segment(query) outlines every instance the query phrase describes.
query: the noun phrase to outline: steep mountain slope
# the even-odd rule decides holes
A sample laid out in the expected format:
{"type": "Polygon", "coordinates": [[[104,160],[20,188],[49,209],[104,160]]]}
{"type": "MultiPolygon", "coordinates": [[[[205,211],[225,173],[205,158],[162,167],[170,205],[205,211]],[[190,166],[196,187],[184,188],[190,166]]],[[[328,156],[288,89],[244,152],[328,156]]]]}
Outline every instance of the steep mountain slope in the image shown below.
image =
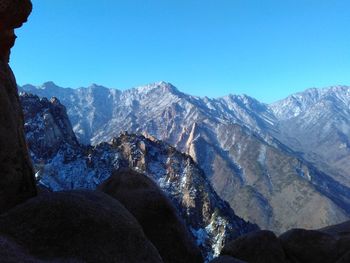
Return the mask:
{"type": "Polygon", "coordinates": [[[315,228],[340,222],[349,218],[350,204],[349,188],[337,182],[338,177],[326,174],[318,169],[318,163],[313,164],[305,160],[301,154],[294,152],[294,146],[286,137],[284,130],[288,128],[290,124],[282,125],[282,115],[294,116],[295,112],[289,113],[285,106],[265,105],[245,95],[232,95],[217,99],[201,98],[183,94],[170,84],[162,82],[125,91],[110,90],[95,85],[89,88],[76,90],[59,88],[52,83],[46,83],[41,88],[26,85],[23,89],[45,96],[58,96],[62,101],[68,108],[68,113],[72,121],[74,129],[81,135],[80,140],[96,143],[109,140],[123,131],[136,132],[144,132],[175,146],[179,150],[192,156],[205,172],[219,195],[231,204],[237,213],[246,219],[254,222],[265,228],[280,232],[293,227],[315,228]],[[79,132],[84,123],[90,123],[85,132],[79,132]],[[103,113],[104,118],[99,118],[99,113],[103,113]],[[286,142],[289,148],[280,142],[286,142]],[[99,126],[92,124],[99,122],[99,126]],[[91,134],[90,138],[85,136],[91,134]]]}
{"type": "Polygon", "coordinates": [[[310,89],[303,92],[292,95],[285,99],[271,105],[270,108],[278,119],[278,133],[274,134],[279,140],[288,145],[297,151],[303,153],[304,157],[325,171],[344,184],[350,187],[350,177],[348,173],[350,166],[350,88],[345,86],[337,86],[324,89],[310,89]]]}
{"type": "Polygon", "coordinates": [[[245,219],[255,222],[263,228],[273,229],[278,232],[295,227],[313,228],[318,225],[326,225],[336,221],[341,222],[348,217],[350,196],[348,188],[343,186],[296,155],[284,146],[274,141],[274,145],[266,143],[263,139],[238,125],[219,125],[215,134],[209,132],[207,128],[196,124],[189,137],[187,146],[195,161],[204,165],[203,169],[208,172],[214,187],[221,197],[228,201],[236,212],[245,219]]]}
{"type": "Polygon", "coordinates": [[[145,174],[155,181],[170,198],[189,227],[198,244],[208,260],[218,254],[223,245],[228,241],[242,234],[258,228],[236,216],[230,206],[217,195],[201,169],[195,164],[190,156],[180,153],[174,148],[152,137],[147,138],[141,135],[132,135],[125,133],[108,143],[104,143],[94,146],[83,146],[77,143],[73,133],[69,131],[70,125],[63,107],[57,99],[48,100],[44,98],[40,99],[36,96],[23,94],[21,98],[26,122],[27,138],[33,160],[37,169],[36,177],[40,184],[52,190],[65,190],[85,188],[93,189],[110,177],[113,171],[125,167],[130,167],[145,174]],[[43,149],[49,144],[56,145],[49,154],[43,149]],[[53,129],[58,136],[51,137],[53,129]]]}

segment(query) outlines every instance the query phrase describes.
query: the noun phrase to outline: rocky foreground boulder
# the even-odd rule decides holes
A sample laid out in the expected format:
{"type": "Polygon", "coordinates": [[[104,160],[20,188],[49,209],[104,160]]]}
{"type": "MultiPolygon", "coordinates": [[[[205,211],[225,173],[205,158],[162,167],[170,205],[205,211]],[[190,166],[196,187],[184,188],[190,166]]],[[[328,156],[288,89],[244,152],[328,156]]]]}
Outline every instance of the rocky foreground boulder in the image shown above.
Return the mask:
{"type": "Polygon", "coordinates": [[[8,64],[9,60],[10,51],[15,42],[16,37],[14,33],[14,29],[21,26],[26,20],[31,11],[32,6],[30,0],[1,0],[0,3],[0,114],[0,210],[0,214],[31,197],[36,195],[36,190],[32,166],[29,158],[23,130],[23,115],[21,106],[19,100],[16,81],[11,69],[8,64]]]}
{"type": "Polygon", "coordinates": [[[105,182],[98,189],[117,199],[133,214],[140,224],[149,240],[155,245],[165,263],[180,263],[184,262],[199,263],[203,261],[200,251],[196,245],[185,224],[179,216],[171,202],[154,182],[149,178],[130,169],[125,169],[115,173],[105,182]]]}
{"type": "MultiPolygon", "coordinates": [[[[0,236],[6,237],[12,240],[9,246],[16,251],[26,251],[31,257],[52,262],[99,262],[138,263],[142,262],[157,263],[163,262],[156,248],[147,238],[137,220],[116,200],[101,192],[85,191],[64,192],[43,194],[20,205],[8,212],[0,216],[0,236]]],[[[0,246],[0,255],[5,254],[8,250],[1,250],[4,246],[0,246]]],[[[19,254],[13,253],[14,258],[19,254]]]]}
{"type": "Polygon", "coordinates": [[[281,242],[272,231],[264,231],[259,231],[248,234],[240,237],[234,241],[226,245],[222,251],[221,254],[230,256],[245,260],[248,262],[258,262],[281,263],[286,263],[286,256],[283,249],[281,242]],[[268,259],[268,261],[255,261],[258,260],[268,259]]]}
{"type": "MultiPolygon", "coordinates": [[[[230,256],[251,263],[272,263],[276,262],[283,263],[343,263],[350,262],[350,221],[344,223],[317,230],[293,229],[286,232],[278,237],[270,231],[257,231],[238,238],[225,246],[221,252],[221,256],[230,256]]],[[[212,263],[217,262],[212,260],[212,263]]]]}

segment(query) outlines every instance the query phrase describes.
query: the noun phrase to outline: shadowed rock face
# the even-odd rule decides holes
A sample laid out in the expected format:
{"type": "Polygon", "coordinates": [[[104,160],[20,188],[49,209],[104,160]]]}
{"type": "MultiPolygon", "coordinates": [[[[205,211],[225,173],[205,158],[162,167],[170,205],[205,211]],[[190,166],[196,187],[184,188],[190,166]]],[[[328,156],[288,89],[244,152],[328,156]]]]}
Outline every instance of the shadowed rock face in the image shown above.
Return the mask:
{"type": "Polygon", "coordinates": [[[176,263],[189,262],[198,263],[203,262],[200,252],[189,232],[186,228],[184,223],[177,214],[175,209],[168,198],[162,192],[158,186],[149,178],[130,169],[125,169],[114,173],[112,177],[102,184],[99,188],[104,192],[115,198],[123,204],[136,218],[142,227],[146,235],[159,251],[164,263],[176,263]]]}
{"type": "Polygon", "coordinates": [[[346,263],[350,262],[350,221],[340,224],[331,226],[317,230],[293,229],[286,232],[277,238],[271,231],[259,231],[242,236],[235,240],[227,244],[221,252],[221,255],[230,256],[252,263],[284,263],[346,263]]]}
{"type": "MultiPolygon", "coordinates": [[[[159,263],[163,262],[157,250],[147,238],[137,220],[116,200],[103,193],[88,191],[76,191],[72,192],[64,192],[43,194],[33,198],[0,216],[0,236],[7,236],[13,241],[7,244],[12,250],[21,252],[25,251],[31,256],[41,260],[46,260],[50,262],[89,262],[148,263],[159,263]],[[16,244],[21,244],[21,249],[16,244]]],[[[0,238],[0,256],[2,246],[0,238]]]]}
{"type": "Polygon", "coordinates": [[[9,60],[10,50],[13,46],[15,42],[16,37],[14,33],[14,29],[22,26],[23,23],[27,21],[27,19],[30,14],[32,10],[32,5],[30,0],[0,0],[0,59],[6,62],[9,60]]]}
{"type": "Polygon", "coordinates": [[[31,11],[31,5],[30,1],[24,0],[0,0],[0,97],[0,160],[0,213],[1,213],[31,197],[36,195],[36,190],[32,166],[28,156],[27,146],[26,146],[23,128],[23,115],[19,100],[17,93],[17,86],[15,78],[8,64],[10,50],[15,41],[14,28],[20,27],[26,20],[31,11]]]}
{"type": "Polygon", "coordinates": [[[301,262],[329,263],[334,262],[345,252],[338,251],[337,246],[337,238],[329,234],[314,230],[294,229],[287,232],[280,236],[280,239],[283,245],[285,251],[288,256],[301,262]]]}
{"type": "Polygon", "coordinates": [[[264,230],[266,231],[260,231],[254,232],[244,236],[240,237],[234,241],[225,246],[221,253],[223,255],[227,255],[235,257],[249,262],[272,263],[287,263],[284,251],[281,243],[275,235],[274,233],[264,230]]]}

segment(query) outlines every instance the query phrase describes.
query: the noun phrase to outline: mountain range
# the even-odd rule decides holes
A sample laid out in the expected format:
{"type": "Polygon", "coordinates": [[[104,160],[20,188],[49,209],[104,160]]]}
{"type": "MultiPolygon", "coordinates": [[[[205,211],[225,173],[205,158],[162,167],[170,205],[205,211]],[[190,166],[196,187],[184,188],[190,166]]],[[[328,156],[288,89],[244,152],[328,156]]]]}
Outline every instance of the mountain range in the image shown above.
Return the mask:
{"type": "MultiPolygon", "coordinates": [[[[73,129],[78,139],[72,139],[71,143],[99,146],[124,132],[140,134],[163,141],[191,157],[204,173],[219,196],[228,202],[235,212],[244,219],[257,224],[264,229],[269,229],[279,233],[294,227],[317,228],[338,223],[350,218],[350,178],[347,173],[349,168],[350,102],[350,88],[343,86],[320,89],[310,89],[272,104],[265,104],[245,95],[230,95],[217,99],[192,96],[181,92],[171,84],[163,82],[148,85],[124,91],[93,85],[87,88],[72,89],[59,87],[50,81],[38,87],[26,84],[18,90],[48,98],[56,97],[66,108],[73,129]]],[[[80,182],[74,179],[71,184],[80,182]]],[[[28,130],[27,138],[32,135],[28,130]]]]}
{"type": "Polygon", "coordinates": [[[179,215],[183,219],[207,261],[218,255],[225,244],[243,234],[259,228],[255,225],[247,222],[237,216],[227,203],[220,198],[212,187],[207,177],[190,156],[179,152],[173,147],[150,136],[124,133],[108,142],[104,142],[94,146],[87,146],[79,143],[73,131],[64,106],[55,97],[50,100],[24,93],[20,97],[25,119],[25,132],[30,154],[36,171],[36,180],[44,191],[64,191],[84,189],[94,190],[111,177],[114,171],[130,168],[151,178],[171,200],[179,215]]]}

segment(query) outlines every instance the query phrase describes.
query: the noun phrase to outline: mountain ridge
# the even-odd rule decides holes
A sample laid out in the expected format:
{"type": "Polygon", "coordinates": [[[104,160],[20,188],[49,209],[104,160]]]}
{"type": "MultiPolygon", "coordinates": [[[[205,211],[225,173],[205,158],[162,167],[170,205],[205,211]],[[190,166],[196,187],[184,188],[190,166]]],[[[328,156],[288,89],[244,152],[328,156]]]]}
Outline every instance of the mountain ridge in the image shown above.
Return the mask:
{"type": "MultiPolygon", "coordinates": [[[[312,129],[314,120],[308,111],[313,105],[314,115],[325,123],[330,120],[335,124],[337,119],[322,119],[325,115],[331,118],[336,99],[332,99],[328,104],[333,107],[322,107],[315,103],[304,105],[297,119],[293,118],[279,118],[276,113],[277,105],[267,105],[245,95],[230,95],[216,99],[196,97],[180,92],[170,84],[161,82],[125,91],[106,89],[96,93],[92,88],[75,90],[59,88],[55,90],[31,88],[37,95],[46,97],[57,96],[66,107],[74,129],[80,141],[96,145],[101,142],[108,141],[122,132],[140,133],[145,132],[176,147],[179,151],[189,154],[203,169],[221,198],[226,199],[238,214],[247,220],[257,223],[261,226],[278,232],[282,232],[292,227],[322,227],[328,224],[339,223],[348,217],[349,198],[346,193],[349,186],[346,174],[342,174],[341,168],[346,172],[346,162],[340,162],[338,166],[332,166],[327,161],[328,156],[322,156],[323,149],[316,148],[323,146],[332,149],[332,145],[324,145],[316,138],[325,138],[332,135],[335,140],[349,138],[350,134],[339,133],[338,137],[333,136],[334,128],[325,126],[312,129]],[[299,147],[303,138],[314,148],[308,149],[299,147]],[[304,126],[297,122],[302,116],[307,116],[304,126]],[[317,212],[314,207],[318,201],[324,207],[317,212]],[[313,133],[321,131],[324,135],[313,139],[313,133]],[[280,209],[287,201],[291,210],[280,209]],[[307,215],[313,218],[308,224],[304,219],[307,215]],[[257,211],[245,207],[260,207],[257,211]],[[321,110],[328,110],[327,114],[322,114],[321,110]],[[302,138],[293,137],[294,133],[302,138]],[[298,189],[304,189],[304,195],[298,189]]],[[[333,88],[333,92],[345,92],[346,88],[333,88]]],[[[284,110],[284,105],[288,105],[288,100],[280,102],[280,109],[284,110]]],[[[345,159],[349,157],[344,147],[345,159]]],[[[346,122],[344,128],[350,127],[346,122]]],[[[319,97],[327,99],[329,96],[319,97]]],[[[336,146],[338,141],[332,142],[336,146]]]]}
{"type": "Polygon", "coordinates": [[[71,127],[63,105],[57,100],[49,100],[32,95],[22,94],[20,98],[24,110],[27,141],[33,162],[36,169],[36,177],[39,184],[52,191],[61,191],[79,189],[94,189],[111,177],[114,171],[125,168],[131,168],[147,176],[160,187],[170,199],[181,217],[186,223],[203,254],[208,260],[219,253],[223,245],[230,240],[244,233],[257,229],[257,226],[245,221],[237,216],[227,203],[218,196],[202,171],[190,156],[179,152],[173,147],[149,136],[129,134],[125,132],[108,142],[104,142],[94,146],[86,146],[76,143],[76,139],[71,127]],[[61,136],[51,136],[54,129],[56,134],[61,136]],[[48,149],[52,150],[48,156],[48,149]]]}

